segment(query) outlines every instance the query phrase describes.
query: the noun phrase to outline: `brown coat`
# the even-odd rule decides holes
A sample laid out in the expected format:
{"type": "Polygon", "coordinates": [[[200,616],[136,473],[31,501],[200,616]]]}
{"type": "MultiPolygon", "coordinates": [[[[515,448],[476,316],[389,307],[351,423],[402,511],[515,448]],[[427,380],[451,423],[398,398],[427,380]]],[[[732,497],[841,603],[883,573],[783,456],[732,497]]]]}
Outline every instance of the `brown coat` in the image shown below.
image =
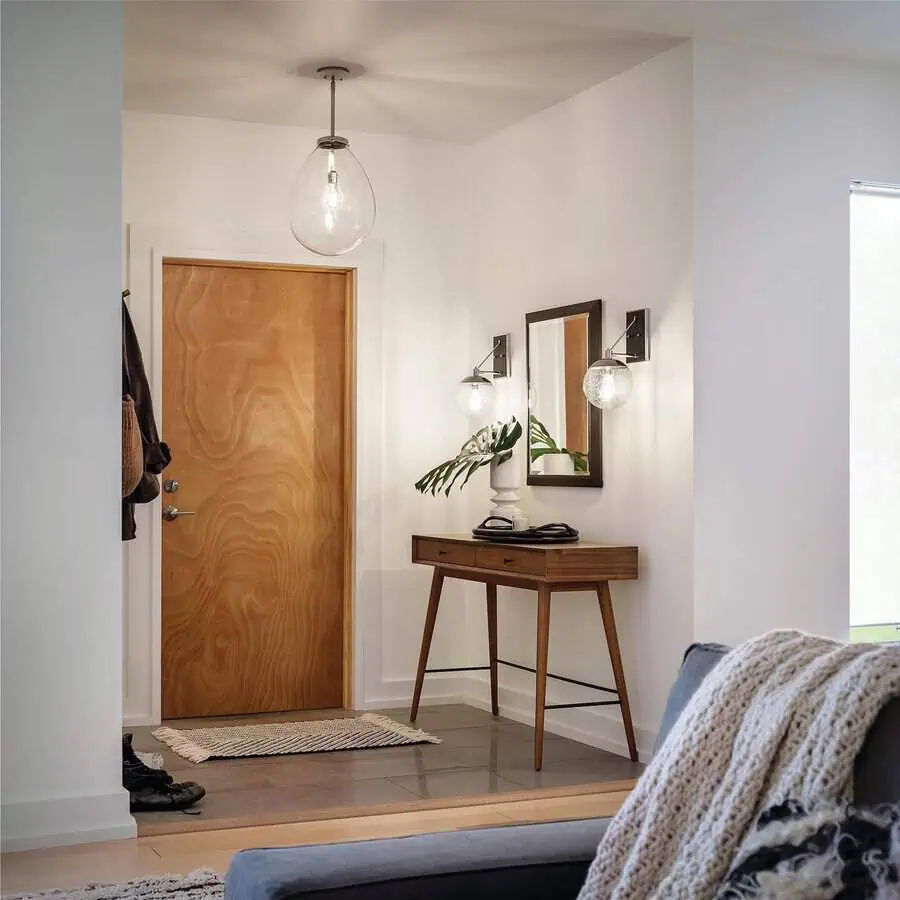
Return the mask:
{"type": "Polygon", "coordinates": [[[137,417],[140,427],[144,461],[144,474],[136,490],[122,501],[122,540],[132,540],[136,534],[134,504],[152,502],[160,493],[158,476],[172,459],[168,446],[160,440],[155,421],[150,390],[143,364],[141,351],[123,295],[123,348],[122,393],[133,397],[137,417]]]}

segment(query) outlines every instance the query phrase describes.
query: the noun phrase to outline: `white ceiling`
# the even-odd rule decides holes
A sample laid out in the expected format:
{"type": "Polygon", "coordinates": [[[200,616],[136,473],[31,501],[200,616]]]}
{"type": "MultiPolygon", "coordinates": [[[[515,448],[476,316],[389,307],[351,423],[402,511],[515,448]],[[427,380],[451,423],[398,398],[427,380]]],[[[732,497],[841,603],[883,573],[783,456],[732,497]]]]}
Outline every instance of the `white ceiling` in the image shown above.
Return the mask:
{"type": "Polygon", "coordinates": [[[328,96],[325,83],[298,75],[298,69],[329,61],[349,61],[364,66],[365,75],[338,86],[338,130],[398,133],[469,143],[571,96],[648,59],[690,37],[709,38],[813,54],[900,65],[900,3],[865,0],[644,0],[274,0],[134,0],[126,4],[126,56],[125,105],[128,109],[327,128],[328,96]]]}

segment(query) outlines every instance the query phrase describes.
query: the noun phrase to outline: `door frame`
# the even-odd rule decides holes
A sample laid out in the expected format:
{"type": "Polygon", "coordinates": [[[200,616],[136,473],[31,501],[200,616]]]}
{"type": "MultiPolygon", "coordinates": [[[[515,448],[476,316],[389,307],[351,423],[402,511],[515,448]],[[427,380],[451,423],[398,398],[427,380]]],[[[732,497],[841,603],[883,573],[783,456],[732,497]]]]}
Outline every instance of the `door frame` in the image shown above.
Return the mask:
{"type": "MultiPolygon", "coordinates": [[[[348,550],[344,562],[344,707],[351,708],[363,698],[364,636],[358,622],[357,601],[360,574],[381,557],[380,535],[358,529],[359,500],[369,489],[363,476],[369,469],[360,465],[358,441],[359,419],[367,407],[357,402],[360,385],[356,377],[361,365],[380,365],[380,333],[376,346],[360,339],[360,325],[368,325],[367,332],[381,332],[380,290],[383,271],[383,245],[372,240],[331,266],[285,234],[228,231],[188,226],[143,226],[128,224],[125,236],[125,283],[130,291],[129,307],[143,351],[144,361],[163,440],[165,411],[162,406],[162,280],[164,259],[192,260],[198,263],[239,265],[250,267],[349,272],[348,289],[346,358],[347,372],[345,414],[346,451],[344,491],[348,550]],[[360,316],[355,299],[361,295],[376,315],[360,316]]],[[[162,678],[161,665],[161,570],[162,562],[161,497],[152,503],[136,507],[138,538],[126,544],[123,565],[125,726],[156,725],[161,721],[162,678]]]]}

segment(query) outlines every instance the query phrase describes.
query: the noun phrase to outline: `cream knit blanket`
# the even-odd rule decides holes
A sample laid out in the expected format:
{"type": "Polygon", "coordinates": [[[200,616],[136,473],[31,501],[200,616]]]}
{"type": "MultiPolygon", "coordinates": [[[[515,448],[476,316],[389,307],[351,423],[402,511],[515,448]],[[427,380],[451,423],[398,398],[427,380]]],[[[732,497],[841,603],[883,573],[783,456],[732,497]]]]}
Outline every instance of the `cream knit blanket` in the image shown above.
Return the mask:
{"type": "Polygon", "coordinates": [[[851,799],[854,760],[877,713],[890,698],[900,694],[900,647],[844,644],[794,631],[773,631],[731,650],[705,679],[603,837],[578,900],[706,900],[713,897],[761,811],[790,797],[809,806],[819,801],[851,799]]]}

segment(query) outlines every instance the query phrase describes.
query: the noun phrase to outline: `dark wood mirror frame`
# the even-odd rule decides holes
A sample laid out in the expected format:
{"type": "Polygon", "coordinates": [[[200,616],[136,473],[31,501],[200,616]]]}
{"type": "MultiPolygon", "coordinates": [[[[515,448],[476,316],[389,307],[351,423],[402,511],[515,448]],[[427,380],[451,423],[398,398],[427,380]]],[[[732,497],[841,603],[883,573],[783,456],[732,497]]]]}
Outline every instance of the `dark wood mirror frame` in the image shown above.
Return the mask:
{"type": "MultiPolygon", "coordinates": [[[[548,475],[531,472],[531,447],[530,424],[531,407],[526,398],[528,410],[528,427],[525,435],[527,451],[527,484],[533,486],[559,486],[599,488],[603,486],[602,469],[602,412],[588,403],[589,418],[588,439],[588,473],[583,475],[548,475]]],[[[594,300],[581,303],[541,310],[526,314],[526,392],[531,388],[531,352],[530,325],[534,323],[584,314],[588,315],[588,365],[602,356],[602,300],[594,300]]]]}

